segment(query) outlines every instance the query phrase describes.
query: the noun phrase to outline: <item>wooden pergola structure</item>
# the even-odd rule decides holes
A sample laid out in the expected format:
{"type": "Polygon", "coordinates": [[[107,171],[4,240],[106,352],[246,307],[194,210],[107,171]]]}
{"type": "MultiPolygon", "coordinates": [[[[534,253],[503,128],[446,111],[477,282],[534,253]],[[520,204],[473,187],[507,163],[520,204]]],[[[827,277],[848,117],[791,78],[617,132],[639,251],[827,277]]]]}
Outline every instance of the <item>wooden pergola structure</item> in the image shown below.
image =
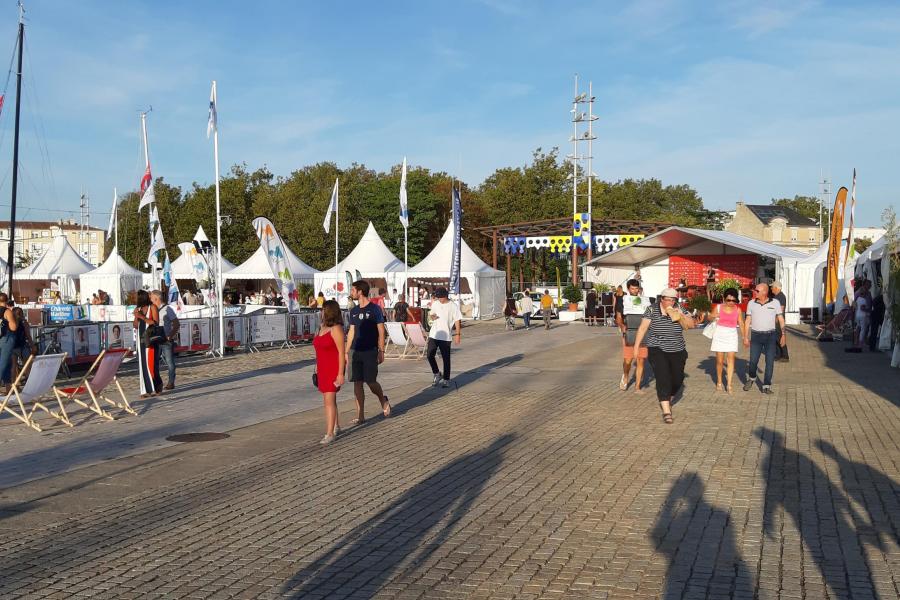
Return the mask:
{"type": "MultiPolygon", "coordinates": [[[[498,269],[498,240],[512,236],[521,237],[573,235],[573,217],[558,218],[488,226],[476,228],[478,232],[492,240],[492,267],[498,269]]],[[[637,234],[650,235],[671,226],[673,223],[599,218],[591,217],[591,236],[609,234],[637,234]]],[[[572,283],[578,285],[578,249],[573,243],[572,248],[572,283]]],[[[506,256],[507,290],[510,286],[511,256],[507,251],[506,256]]],[[[588,246],[586,254],[587,260],[591,260],[593,251],[593,243],[588,246]]]]}

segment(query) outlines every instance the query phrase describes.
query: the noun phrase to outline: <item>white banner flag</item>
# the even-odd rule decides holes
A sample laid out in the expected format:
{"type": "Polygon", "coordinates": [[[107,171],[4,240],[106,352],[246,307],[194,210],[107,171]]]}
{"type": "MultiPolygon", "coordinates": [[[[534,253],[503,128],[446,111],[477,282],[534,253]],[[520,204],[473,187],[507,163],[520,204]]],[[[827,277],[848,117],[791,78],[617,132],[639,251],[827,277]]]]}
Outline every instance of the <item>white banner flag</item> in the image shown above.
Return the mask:
{"type": "Polygon", "coordinates": [[[161,250],[165,250],[165,243],[161,227],[157,227],[148,255],[147,262],[152,265],[158,262],[156,253],[161,250]]]}
{"type": "Polygon", "coordinates": [[[330,201],[323,224],[323,227],[326,233],[330,233],[330,228],[331,216],[333,212],[337,211],[338,205],[338,179],[336,178],[330,201]]]}
{"type": "Polygon", "coordinates": [[[300,307],[298,294],[294,280],[288,264],[285,247],[273,224],[267,218],[259,217],[253,220],[253,225],[263,250],[266,254],[270,268],[275,278],[280,280],[282,295],[289,312],[297,312],[300,307]]]}
{"type": "Polygon", "coordinates": [[[154,187],[152,181],[147,187],[140,201],[138,209],[139,213],[145,206],[155,203],[155,198],[154,187]]]}
{"type": "Polygon", "coordinates": [[[401,176],[400,193],[399,197],[400,201],[400,213],[399,218],[404,228],[408,228],[409,224],[408,209],[407,184],[407,164],[406,157],[404,157],[403,162],[401,176]]]}

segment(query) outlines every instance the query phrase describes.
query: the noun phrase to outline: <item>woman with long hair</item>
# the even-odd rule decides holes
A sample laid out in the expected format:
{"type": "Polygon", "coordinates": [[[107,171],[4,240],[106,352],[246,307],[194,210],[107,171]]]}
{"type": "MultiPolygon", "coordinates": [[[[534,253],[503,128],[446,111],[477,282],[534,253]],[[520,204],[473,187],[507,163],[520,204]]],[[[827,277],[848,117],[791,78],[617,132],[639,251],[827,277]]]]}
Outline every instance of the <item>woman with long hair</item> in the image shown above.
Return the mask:
{"type": "Polygon", "coordinates": [[[322,393],[325,411],[326,429],[325,435],[320,442],[323,445],[330,444],[340,432],[339,419],[336,403],[336,394],[344,383],[345,359],[345,338],[341,310],[337,300],[327,300],[323,304],[321,325],[313,342],[316,355],[316,372],[318,389],[322,393]]]}
{"type": "Polygon", "coordinates": [[[137,302],[133,313],[134,319],[133,324],[137,333],[136,338],[136,344],[138,363],[141,398],[147,398],[152,395],[159,395],[163,385],[162,379],[159,370],[159,356],[158,349],[155,345],[146,343],[144,335],[148,328],[159,324],[159,316],[158,309],[151,302],[149,293],[145,290],[139,290],[137,294],[137,302]]]}
{"type": "Polygon", "coordinates": [[[716,323],[711,344],[711,351],[716,353],[716,390],[725,391],[722,378],[723,368],[727,371],[727,390],[729,394],[733,393],[733,379],[735,363],[735,356],[739,348],[739,332],[743,331],[744,321],[738,300],[739,295],[737,289],[729,288],[724,291],[723,296],[724,303],[720,305],[715,305],[710,316],[710,321],[716,323]]]}

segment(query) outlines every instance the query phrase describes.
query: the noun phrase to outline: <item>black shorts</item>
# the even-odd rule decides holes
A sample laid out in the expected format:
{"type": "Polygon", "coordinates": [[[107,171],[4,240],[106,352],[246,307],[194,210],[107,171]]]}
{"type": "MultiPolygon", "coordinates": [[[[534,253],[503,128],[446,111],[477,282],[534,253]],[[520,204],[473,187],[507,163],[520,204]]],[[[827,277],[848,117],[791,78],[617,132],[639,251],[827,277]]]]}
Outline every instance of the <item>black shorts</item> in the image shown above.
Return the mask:
{"type": "Polygon", "coordinates": [[[377,381],[378,371],[378,350],[376,349],[361,351],[351,349],[349,357],[349,381],[360,381],[368,383],[372,383],[377,381]]]}

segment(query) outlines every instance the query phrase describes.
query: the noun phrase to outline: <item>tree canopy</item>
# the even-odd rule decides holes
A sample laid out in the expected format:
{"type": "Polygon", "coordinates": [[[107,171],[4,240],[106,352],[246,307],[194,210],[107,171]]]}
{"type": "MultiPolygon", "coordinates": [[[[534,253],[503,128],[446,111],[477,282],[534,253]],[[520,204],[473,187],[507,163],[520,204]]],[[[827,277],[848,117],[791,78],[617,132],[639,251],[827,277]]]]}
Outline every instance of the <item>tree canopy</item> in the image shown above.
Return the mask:
{"type": "MultiPolygon", "coordinates": [[[[342,169],[330,161],[302,167],[285,176],[276,176],[264,166],[251,171],[245,164],[234,165],[220,180],[221,213],[232,220],[221,227],[223,256],[237,265],[247,259],[259,245],[250,222],[259,215],[270,219],[287,244],[301,259],[317,269],[329,269],[334,263],[334,236],[323,231],[322,224],[336,178],[339,182],[340,212],[340,259],[354,248],[370,220],[392,252],[403,259],[403,228],[399,220],[400,164],[382,173],[357,163],[342,169]]],[[[558,149],[536,149],[529,165],[499,168],[475,189],[443,172],[437,172],[421,166],[410,166],[407,177],[410,224],[408,232],[409,261],[412,266],[431,251],[450,221],[452,185],[461,186],[464,215],[464,239],[487,261],[491,252],[488,241],[474,230],[480,226],[569,216],[572,208],[572,188],[569,165],[560,160],[558,149]]],[[[707,227],[716,226],[722,215],[706,209],[699,194],[687,184],[667,185],[656,179],[626,180],[614,182],[593,180],[594,214],[604,217],[669,222],[681,225],[707,227]]],[[[173,261],[177,256],[176,243],[190,241],[201,224],[212,240],[215,237],[215,185],[195,183],[186,191],[159,178],[153,184],[167,248],[173,261]]],[[[146,262],[150,239],[147,209],[137,212],[140,195],[134,190],[120,200],[118,227],[120,252],[128,263],[141,267],[146,262]]],[[[584,199],[579,188],[580,210],[585,210],[584,199]]]]}

